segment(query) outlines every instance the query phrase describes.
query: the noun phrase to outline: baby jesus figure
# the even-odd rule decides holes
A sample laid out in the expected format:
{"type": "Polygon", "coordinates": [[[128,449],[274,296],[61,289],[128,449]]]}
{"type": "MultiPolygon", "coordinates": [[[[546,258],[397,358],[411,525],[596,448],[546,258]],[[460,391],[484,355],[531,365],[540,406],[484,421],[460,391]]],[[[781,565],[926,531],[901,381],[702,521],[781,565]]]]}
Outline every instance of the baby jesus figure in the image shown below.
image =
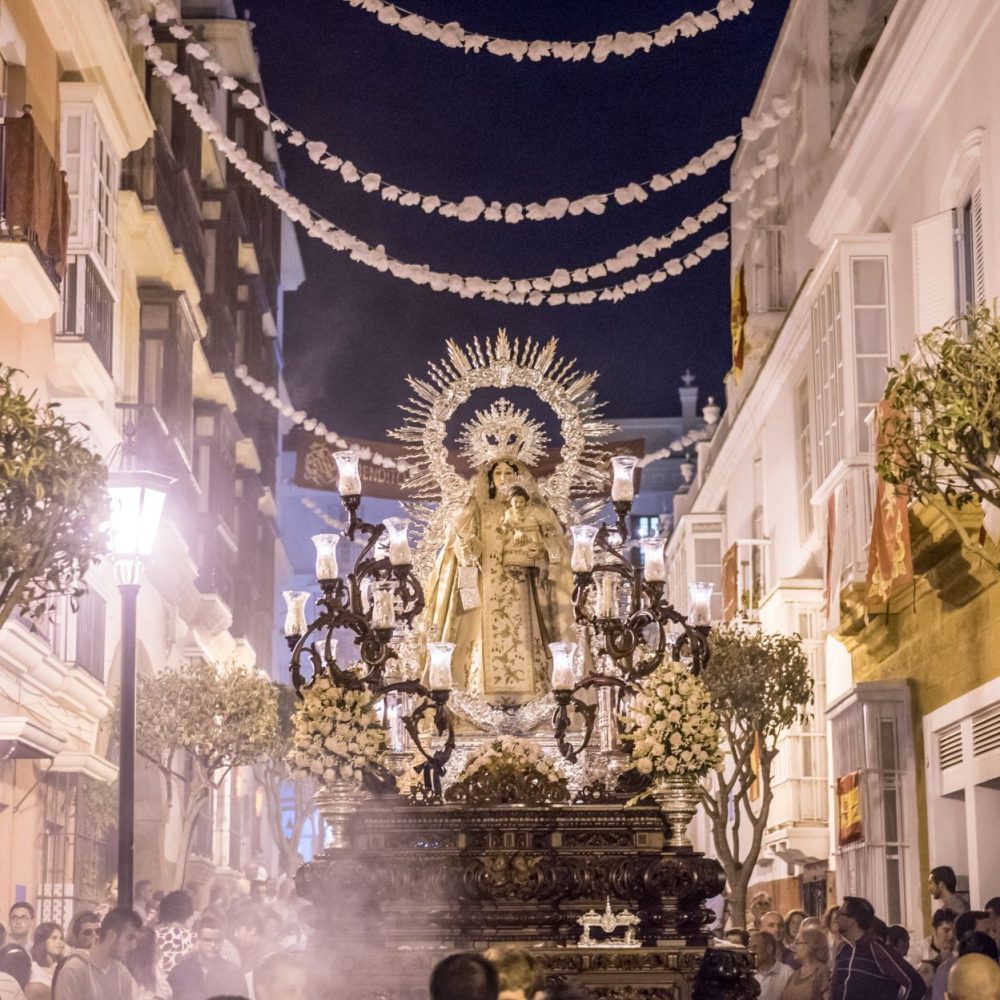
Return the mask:
{"type": "Polygon", "coordinates": [[[502,562],[505,567],[545,569],[549,563],[559,562],[559,551],[557,546],[549,543],[549,537],[552,533],[553,527],[544,509],[532,501],[526,489],[520,485],[514,485],[507,492],[507,503],[500,527],[503,538],[502,562]]]}

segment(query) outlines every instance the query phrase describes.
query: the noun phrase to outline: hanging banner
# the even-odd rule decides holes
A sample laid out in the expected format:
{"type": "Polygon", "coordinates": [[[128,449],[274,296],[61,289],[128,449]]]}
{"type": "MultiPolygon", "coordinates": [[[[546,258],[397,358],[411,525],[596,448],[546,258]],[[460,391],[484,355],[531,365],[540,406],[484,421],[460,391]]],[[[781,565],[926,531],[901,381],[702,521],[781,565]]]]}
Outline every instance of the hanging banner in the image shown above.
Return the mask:
{"type": "MultiPolygon", "coordinates": [[[[875,505],[869,549],[866,585],[866,604],[870,607],[884,605],[897,587],[910,583],[914,579],[908,515],[908,497],[905,487],[888,484],[879,475],[877,479],[875,505]]],[[[888,402],[883,399],[876,408],[876,423],[877,451],[882,452],[892,446],[892,435],[897,425],[888,402]]]]}
{"type": "Polygon", "coordinates": [[[861,771],[854,771],[836,780],[836,794],[838,817],[838,845],[840,848],[864,842],[861,802],[861,771]]]}
{"type": "MultiPolygon", "coordinates": [[[[404,445],[391,442],[378,442],[351,440],[351,448],[359,452],[361,459],[359,465],[364,495],[393,500],[411,500],[412,496],[405,487],[409,473],[384,466],[382,456],[406,464],[407,450],[404,445]]],[[[293,431],[291,437],[296,455],[294,484],[302,488],[336,492],[338,480],[334,452],[340,449],[306,431],[293,431]]],[[[645,453],[645,438],[610,442],[608,448],[615,454],[629,454],[641,459],[645,453]]],[[[553,472],[561,460],[558,448],[550,449],[532,471],[537,478],[543,479],[553,472]]],[[[457,452],[450,455],[454,467],[463,475],[471,475],[471,471],[457,452]]],[[[634,476],[636,493],[641,489],[641,469],[636,469],[634,476]]]]}
{"type": "Polygon", "coordinates": [[[745,327],[748,316],[748,308],[745,284],[744,266],[741,264],[735,275],[731,301],[732,370],[734,380],[738,384],[742,376],[745,356],[745,327]]]}

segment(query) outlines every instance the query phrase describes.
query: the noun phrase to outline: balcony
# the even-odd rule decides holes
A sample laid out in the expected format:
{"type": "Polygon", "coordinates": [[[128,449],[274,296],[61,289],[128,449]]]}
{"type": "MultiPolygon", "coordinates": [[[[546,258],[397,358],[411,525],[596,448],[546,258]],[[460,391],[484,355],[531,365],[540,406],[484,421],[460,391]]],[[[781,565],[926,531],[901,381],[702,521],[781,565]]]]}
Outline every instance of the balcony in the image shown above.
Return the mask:
{"type": "Polygon", "coordinates": [[[59,290],[65,269],[70,213],[69,195],[65,179],[45,144],[30,114],[26,111],[22,116],[0,118],[0,296],[23,323],[36,323],[55,315],[60,305],[59,290]]]}

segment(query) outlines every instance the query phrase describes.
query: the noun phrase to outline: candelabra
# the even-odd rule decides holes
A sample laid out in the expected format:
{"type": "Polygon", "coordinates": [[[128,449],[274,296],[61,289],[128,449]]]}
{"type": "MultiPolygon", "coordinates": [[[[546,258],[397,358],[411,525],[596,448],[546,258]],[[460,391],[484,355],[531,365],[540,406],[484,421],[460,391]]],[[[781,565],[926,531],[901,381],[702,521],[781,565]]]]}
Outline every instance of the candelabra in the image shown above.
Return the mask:
{"type": "Polygon", "coordinates": [[[440,777],[455,745],[452,719],[447,707],[451,686],[451,659],[455,645],[448,643],[429,643],[429,688],[415,679],[386,683],[386,664],[398,656],[392,642],[398,625],[409,626],[424,608],[424,592],[412,569],[412,556],[407,535],[409,519],[388,517],[382,524],[371,524],[358,516],[362,490],[358,454],[350,449],[335,453],[339,491],[349,522],[344,535],[351,541],[367,539],[346,578],[341,577],[335,549],[341,537],[334,533],[317,534],[312,539],[316,549],[316,575],[321,593],[317,600],[318,614],[312,622],[307,621],[306,607],[310,594],[305,591],[285,591],[286,617],[284,630],[291,654],[290,668],[293,685],[298,694],[321,675],[340,687],[359,690],[367,688],[378,699],[392,695],[416,698],[419,703],[399,720],[424,759],[428,785],[439,787],[440,777]],[[352,631],[360,659],[359,669],[343,669],[337,662],[337,630],[352,631]],[[421,720],[433,711],[433,725],[439,737],[447,735],[442,748],[431,754],[424,748],[419,731],[421,720]],[[303,655],[311,662],[312,674],[307,680],[303,674],[303,655]]]}
{"type": "Polygon", "coordinates": [[[712,584],[690,585],[690,614],[686,617],[665,599],[667,573],[663,537],[641,539],[642,567],[635,567],[620,550],[629,537],[628,520],[635,494],[633,476],[638,459],[624,454],[612,458],[613,480],[610,494],[615,514],[615,525],[577,525],[572,528],[574,546],[570,565],[574,573],[573,605],[576,622],[586,626],[602,641],[600,651],[610,657],[617,671],[612,674],[593,674],[576,683],[572,665],[575,643],[550,644],[553,658],[553,691],[557,706],[552,722],[560,752],[571,762],[590,744],[597,708],[577,696],[590,688],[615,688],[619,697],[660,666],[668,650],[676,662],[686,653],[690,656],[692,673],[697,675],[710,658],[708,641],[712,584]],[[581,745],[574,747],[566,738],[572,723],[570,708],[582,719],[581,745]],[[627,608],[621,609],[623,586],[628,592],[627,608]],[[677,631],[672,637],[667,630],[675,626],[677,631]],[[637,656],[642,648],[650,652],[637,656]]]}

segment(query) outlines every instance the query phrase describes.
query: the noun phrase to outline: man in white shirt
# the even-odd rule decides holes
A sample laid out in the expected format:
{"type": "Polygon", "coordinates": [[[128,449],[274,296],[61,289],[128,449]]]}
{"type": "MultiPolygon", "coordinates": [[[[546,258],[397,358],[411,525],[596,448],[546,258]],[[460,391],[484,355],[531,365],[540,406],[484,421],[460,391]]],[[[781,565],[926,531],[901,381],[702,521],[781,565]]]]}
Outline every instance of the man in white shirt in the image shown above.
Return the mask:
{"type": "Polygon", "coordinates": [[[251,995],[257,1000],[309,1000],[307,977],[306,970],[294,956],[280,952],[269,955],[251,972],[253,991],[251,995]]]}
{"type": "Polygon", "coordinates": [[[772,934],[762,931],[751,933],[749,949],[756,957],[756,971],[755,976],[760,986],[760,1000],[781,1000],[785,987],[794,972],[791,968],[777,960],[778,942],[772,934]]]}
{"type": "Polygon", "coordinates": [[[110,911],[103,919],[97,943],[85,954],[72,954],[58,969],[53,981],[52,1000],[138,1000],[139,990],[135,981],[124,965],[123,960],[135,946],[137,936],[142,927],[141,918],[131,909],[117,908],[110,911]]]}

